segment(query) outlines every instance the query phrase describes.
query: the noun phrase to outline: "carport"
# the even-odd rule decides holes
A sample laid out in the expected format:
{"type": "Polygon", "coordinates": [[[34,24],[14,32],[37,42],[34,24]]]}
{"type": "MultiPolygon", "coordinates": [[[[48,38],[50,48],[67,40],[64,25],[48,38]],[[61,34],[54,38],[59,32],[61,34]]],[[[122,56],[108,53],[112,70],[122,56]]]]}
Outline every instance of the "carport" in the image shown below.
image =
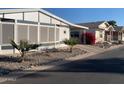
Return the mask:
{"type": "Polygon", "coordinates": [[[75,26],[71,26],[71,36],[72,38],[76,38],[79,39],[80,43],[83,44],[81,43],[86,44],[86,40],[85,36],[86,31],[90,28],[84,26],[74,25],[75,26]],[[82,36],[83,38],[83,39],[82,41],[82,36]],[[85,35],[84,36],[83,36],[81,35],[85,35]]]}

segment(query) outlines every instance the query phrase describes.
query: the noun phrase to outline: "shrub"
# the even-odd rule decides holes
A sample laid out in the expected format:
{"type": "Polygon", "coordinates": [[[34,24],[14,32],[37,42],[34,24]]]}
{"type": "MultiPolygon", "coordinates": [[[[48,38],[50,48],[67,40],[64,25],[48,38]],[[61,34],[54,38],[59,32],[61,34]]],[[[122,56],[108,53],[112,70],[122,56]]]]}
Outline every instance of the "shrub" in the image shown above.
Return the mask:
{"type": "Polygon", "coordinates": [[[24,61],[24,57],[26,53],[30,50],[38,48],[40,45],[41,44],[29,44],[28,41],[26,41],[20,40],[19,44],[15,43],[14,40],[11,40],[10,44],[19,51],[21,57],[21,61],[24,61]]]}
{"type": "MultiPolygon", "coordinates": [[[[94,34],[91,32],[87,32],[84,34],[83,32],[82,37],[84,37],[85,34],[86,44],[95,44],[95,34],[94,34]]],[[[85,38],[81,38],[83,39],[85,38]]]]}
{"type": "Polygon", "coordinates": [[[69,39],[67,39],[63,41],[65,44],[70,46],[70,52],[72,52],[73,48],[74,45],[75,47],[76,43],[77,45],[79,41],[77,40],[79,39],[71,38],[69,39]]]}

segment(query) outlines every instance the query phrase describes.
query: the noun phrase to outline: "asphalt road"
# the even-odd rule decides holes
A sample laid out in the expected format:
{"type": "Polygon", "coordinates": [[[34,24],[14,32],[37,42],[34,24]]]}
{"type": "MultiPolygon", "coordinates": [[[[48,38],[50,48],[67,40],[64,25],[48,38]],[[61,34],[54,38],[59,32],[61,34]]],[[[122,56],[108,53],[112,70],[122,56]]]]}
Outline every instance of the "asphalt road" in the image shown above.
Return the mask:
{"type": "Polygon", "coordinates": [[[20,84],[120,84],[120,83],[124,84],[124,47],[121,48],[112,50],[101,54],[90,57],[89,58],[80,60],[65,64],[55,67],[57,68],[50,69],[46,71],[33,73],[34,74],[29,74],[24,76],[20,78],[15,81],[11,81],[5,82],[3,83],[11,84],[9,83],[20,84]]]}

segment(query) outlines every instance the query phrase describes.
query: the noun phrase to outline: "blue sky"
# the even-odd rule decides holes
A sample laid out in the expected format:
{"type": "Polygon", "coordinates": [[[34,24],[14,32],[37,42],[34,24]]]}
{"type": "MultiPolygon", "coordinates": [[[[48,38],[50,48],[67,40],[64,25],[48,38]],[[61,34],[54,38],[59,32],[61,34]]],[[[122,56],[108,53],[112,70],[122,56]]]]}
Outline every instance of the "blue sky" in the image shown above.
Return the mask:
{"type": "Polygon", "coordinates": [[[123,25],[124,27],[124,8],[46,8],[48,9],[44,9],[54,14],[67,20],[74,23],[90,22],[95,21],[111,20],[115,20],[116,21],[118,25],[123,25]]]}

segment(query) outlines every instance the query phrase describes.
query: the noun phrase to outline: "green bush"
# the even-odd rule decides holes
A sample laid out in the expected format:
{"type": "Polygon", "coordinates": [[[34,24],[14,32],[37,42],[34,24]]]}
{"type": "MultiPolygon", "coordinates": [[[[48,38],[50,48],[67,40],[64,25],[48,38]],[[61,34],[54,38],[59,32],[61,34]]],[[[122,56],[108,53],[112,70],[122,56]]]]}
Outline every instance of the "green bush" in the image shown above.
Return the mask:
{"type": "Polygon", "coordinates": [[[63,41],[65,44],[70,46],[70,52],[74,51],[73,50],[73,46],[74,46],[79,43],[79,40],[74,38],[69,38],[71,39],[66,39],[63,41]]]}
{"type": "Polygon", "coordinates": [[[29,44],[28,41],[26,41],[20,40],[19,44],[15,43],[15,41],[13,40],[11,40],[10,44],[16,49],[19,51],[21,58],[22,62],[24,59],[24,57],[26,53],[30,50],[38,48],[38,47],[42,45],[38,44],[29,44]]]}

